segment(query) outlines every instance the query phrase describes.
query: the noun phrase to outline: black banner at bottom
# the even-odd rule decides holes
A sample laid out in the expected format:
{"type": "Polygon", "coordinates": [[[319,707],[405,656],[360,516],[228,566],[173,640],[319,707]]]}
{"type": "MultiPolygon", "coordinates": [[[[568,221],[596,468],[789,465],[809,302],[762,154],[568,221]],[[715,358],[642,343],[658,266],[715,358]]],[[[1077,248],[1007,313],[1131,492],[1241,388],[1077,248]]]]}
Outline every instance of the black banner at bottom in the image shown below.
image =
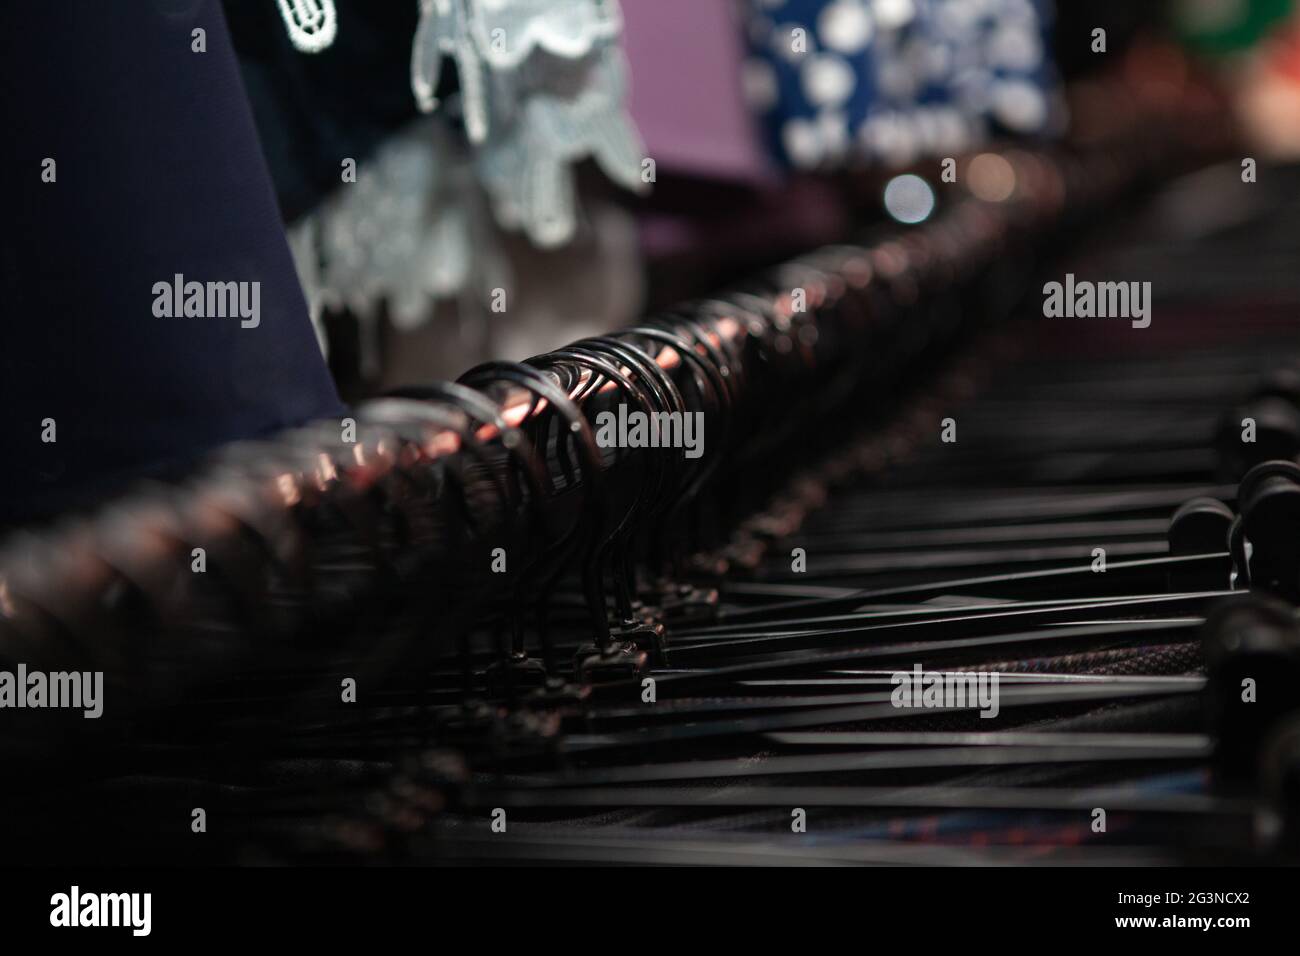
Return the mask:
{"type": "Polygon", "coordinates": [[[422,939],[435,943],[442,932],[492,945],[554,933],[656,932],[670,928],[685,939],[710,929],[743,937],[779,926],[789,932],[822,932],[842,925],[856,931],[891,928],[935,940],[987,939],[991,933],[1032,933],[1037,939],[1135,938],[1181,940],[1192,934],[1227,940],[1240,933],[1285,931],[1296,916],[1291,887],[1295,872],[1284,869],[1115,869],[1087,868],[798,870],[618,869],[613,871],[520,869],[297,869],[283,868],[139,870],[85,868],[0,871],[0,921],[9,940],[50,933],[94,944],[111,938],[214,942],[270,938],[337,944],[347,940],[422,939]]]}

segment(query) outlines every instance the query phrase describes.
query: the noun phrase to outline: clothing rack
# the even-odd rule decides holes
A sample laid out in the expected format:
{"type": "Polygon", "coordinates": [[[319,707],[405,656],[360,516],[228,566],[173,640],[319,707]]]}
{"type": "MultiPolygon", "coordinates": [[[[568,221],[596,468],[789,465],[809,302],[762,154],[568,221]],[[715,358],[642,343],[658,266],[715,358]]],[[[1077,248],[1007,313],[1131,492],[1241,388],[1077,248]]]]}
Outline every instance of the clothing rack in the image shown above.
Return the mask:
{"type": "Polygon", "coordinates": [[[976,342],[1012,312],[1044,254],[1142,183],[1195,165],[1224,148],[1229,133],[1212,117],[1137,116],[1082,149],[1006,150],[997,154],[1014,177],[1015,193],[1004,202],[981,202],[963,182],[944,188],[934,220],[910,229],[879,229],[859,244],[828,247],[789,262],[717,298],[687,305],[639,326],[515,364],[495,363],[468,371],[457,383],[411,388],[362,404],[351,417],[224,449],[183,484],[147,486],[88,515],[10,537],[0,565],[8,612],[0,621],[7,657],[104,670],[118,693],[148,701],[267,660],[269,648],[319,661],[321,633],[337,630],[340,651],[366,653],[364,609],[397,599],[441,616],[448,611],[429,595],[434,580],[466,616],[507,602],[515,617],[513,655],[521,655],[521,617],[567,568],[580,569],[597,663],[634,667],[663,641],[637,605],[686,614],[708,596],[685,583],[687,575],[753,564],[771,531],[773,495],[790,515],[821,496],[820,484],[884,462],[920,439],[917,415],[934,417],[934,392],[909,421],[891,423],[904,393],[915,394],[961,343],[976,342]],[[616,401],[645,411],[703,415],[704,453],[690,460],[678,452],[597,448],[593,422],[616,401]],[[506,573],[491,573],[490,546],[505,548],[506,573]],[[650,595],[641,592],[637,572],[657,582],[650,595]]]}
{"type": "MultiPolygon", "coordinates": [[[[1007,813],[1031,814],[1036,838],[1100,804],[1141,835],[1106,848],[1112,859],[1147,861],[1253,848],[1259,818],[1271,820],[1270,854],[1291,845],[1295,733],[1265,743],[1291,705],[1264,706],[1245,720],[1227,705],[1242,675],[1294,668],[1294,614],[1262,598],[1215,613],[1208,604],[1244,585],[1292,600],[1293,544],[1273,529],[1300,486],[1300,471],[1270,461],[1300,451],[1300,431],[1257,409],[1267,440],[1250,450],[1228,443],[1222,487],[1147,487],[1141,505],[1175,511],[1167,556],[1124,559],[1123,542],[1152,538],[1142,516],[1116,522],[1105,598],[1076,566],[982,574],[941,551],[933,578],[867,589],[855,583],[870,563],[889,568],[890,508],[917,525],[946,508],[948,486],[980,468],[1033,471],[1043,459],[955,459],[924,473],[948,411],[986,385],[996,364],[1024,347],[1044,263],[1142,188],[1223,156],[1232,140],[1211,109],[1193,116],[1133,108],[1087,145],[992,152],[1016,186],[1004,201],[979,200],[964,177],[940,190],[935,218],[909,229],[884,228],[782,265],[721,295],[521,363],[482,364],[454,382],[413,386],[359,405],[351,416],[224,449],[183,484],[147,486],[93,514],[11,537],[0,561],[0,658],[47,671],[104,671],[105,719],[28,720],[2,742],[10,767],[47,767],[52,727],[87,777],[110,780],[127,764],[188,781],[253,859],[335,859],[384,853],[451,861],[598,859],[664,859],[907,862],[961,857],[953,848],[876,842],[823,848],[778,846],[744,831],[810,805],[840,814],[837,833],[892,826],[869,814],[895,812],[906,833],[931,814],[967,811],[996,831],[1007,813]],[[890,673],[913,662],[971,672],[972,658],[1005,676],[1000,698],[1014,729],[986,735],[973,723],[911,723],[890,704],[890,673]],[[602,447],[598,423],[619,410],[703,418],[700,456],[679,447],[602,447]],[[810,524],[828,559],[839,529],[871,528],[810,584],[771,559],[810,524]],[[1142,761],[1192,773],[1212,763],[1224,792],[1131,791],[1116,772],[1142,761]],[[622,813],[609,829],[587,832],[575,821],[496,845],[472,826],[499,808],[543,821],[622,813]],[[831,497],[842,503],[839,524],[817,526],[815,513],[831,497]],[[778,755],[749,771],[734,759],[757,746],[778,755]],[[1097,774],[1048,787],[1059,764],[1097,774]],[[724,832],[698,833],[698,815],[725,814],[724,832]],[[313,765],[309,777],[283,776],[286,755],[313,765]],[[906,467],[912,490],[896,496],[887,475],[906,467]],[[1214,734],[1192,733],[1205,699],[1214,734]],[[1245,655],[1231,641],[1245,629],[1257,638],[1245,655]],[[231,778],[256,781],[233,795],[218,784],[231,778]],[[920,620],[933,630],[924,643],[907,639],[920,620]],[[656,833],[651,814],[680,813],[656,833]]],[[[1021,498],[1063,522],[1095,509],[1136,510],[1121,488],[1093,503],[1045,493],[1021,498]]],[[[130,795],[103,811],[147,858],[166,858],[176,847],[133,818],[130,795]]],[[[37,818],[58,808],[47,786],[12,799],[37,818]]],[[[1250,401],[1293,400],[1299,391],[1278,379],[1250,401]]],[[[1033,863],[1035,853],[1002,846],[997,860],[1033,863]]],[[[1122,446],[1141,475],[1141,440],[1122,446]]],[[[1032,416],[1014,427],[1046,433],[1032,416]]]]}

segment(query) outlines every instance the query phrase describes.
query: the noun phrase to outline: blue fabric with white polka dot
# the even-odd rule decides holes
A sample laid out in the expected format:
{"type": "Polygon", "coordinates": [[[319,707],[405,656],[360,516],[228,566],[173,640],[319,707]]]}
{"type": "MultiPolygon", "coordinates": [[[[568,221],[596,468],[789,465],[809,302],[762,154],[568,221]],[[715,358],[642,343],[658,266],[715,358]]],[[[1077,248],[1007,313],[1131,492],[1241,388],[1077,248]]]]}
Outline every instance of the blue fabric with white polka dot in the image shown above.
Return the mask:
{"type": "Polygon", "coordinates": [[[773,153],[790,167],[827,170],[871,161],[901,167],[924,156],[959,154],[995,132],[1039,136],[1059,128],[1062,113],[1049,51],[1050,0],[742,0],[749,46],[744,75],[746,96],[763,121],[773,153]]]}

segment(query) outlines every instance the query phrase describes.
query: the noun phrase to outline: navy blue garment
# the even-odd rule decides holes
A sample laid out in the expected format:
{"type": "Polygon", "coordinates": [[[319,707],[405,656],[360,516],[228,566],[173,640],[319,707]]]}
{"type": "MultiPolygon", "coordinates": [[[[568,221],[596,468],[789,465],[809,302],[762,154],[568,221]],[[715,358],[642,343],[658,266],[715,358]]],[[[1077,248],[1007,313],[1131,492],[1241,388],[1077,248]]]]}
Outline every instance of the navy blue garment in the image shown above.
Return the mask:
{"type": "Polygon", "coordinates": [[[212,447],[343,411],[314,337],[220,4],[214,0],[7,0],[0,8],[0,81],[3,178],[0,182],[0,493],[0,525],[44,517],[102,499],[137,477],[174,475],[212,447]],[[187,281],[260,283],[260,315],[256,328],[238,317],[156,316],[154,286],[179,274],[187,281]],[[193,51],[195,29],[205,30],[206,52],[193,51]],[[54,160],[55,182],[41,181],[46,158],[54,160]],[[42,441],[53,419],[55,442],[42,441]]]}

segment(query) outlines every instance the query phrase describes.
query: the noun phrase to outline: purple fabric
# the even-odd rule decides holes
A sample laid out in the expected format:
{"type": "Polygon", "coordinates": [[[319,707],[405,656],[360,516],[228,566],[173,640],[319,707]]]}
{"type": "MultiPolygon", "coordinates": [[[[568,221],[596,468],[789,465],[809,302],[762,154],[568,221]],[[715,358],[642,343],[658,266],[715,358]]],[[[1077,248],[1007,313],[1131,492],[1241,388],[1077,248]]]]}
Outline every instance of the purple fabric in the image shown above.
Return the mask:
{"type": "Polygon", "coordinates": [[[779,176],[765,149],[742,90],[743,34],[733,4],[716,0],[632,0],[622,5],[625,23],[623,43],[631,68],[630,111],[645,141],[647,153],[661,170],[703,177],[758,184],[774,182],[779,176]]]}

